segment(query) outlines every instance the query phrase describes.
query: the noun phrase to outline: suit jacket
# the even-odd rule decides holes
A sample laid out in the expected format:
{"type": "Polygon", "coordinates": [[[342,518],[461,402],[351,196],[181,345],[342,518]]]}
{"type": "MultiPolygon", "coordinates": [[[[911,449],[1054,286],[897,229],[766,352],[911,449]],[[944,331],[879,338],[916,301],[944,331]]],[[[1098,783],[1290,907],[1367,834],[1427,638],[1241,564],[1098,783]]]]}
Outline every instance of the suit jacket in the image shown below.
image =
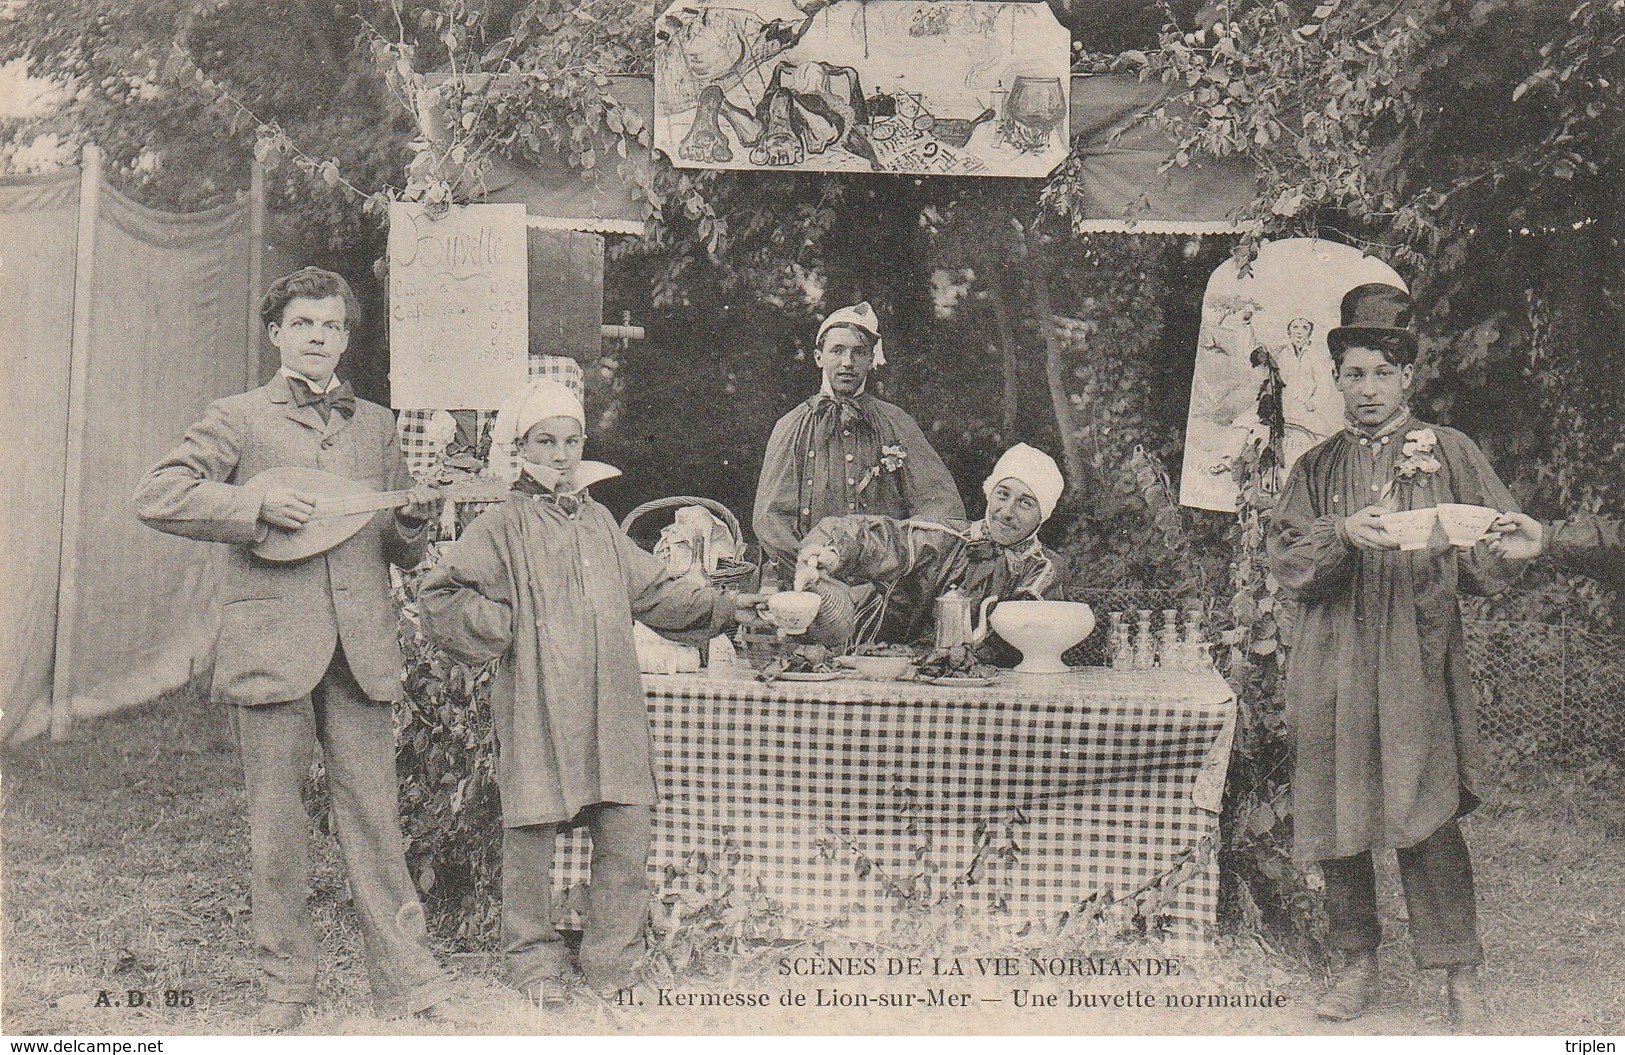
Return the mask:
{"type": "Polygon", "coordinates": [[[405,531],[390,511],[381,511],[361,532],[326,553],[287,565],[258,560],[248,547],[264,533],[258,496],[239,485],[266,469],[285,466],[319,468],[382,490],[410,487],[413,481],[398,447],[394,418],[386,408],[359,399],[351,419],[335,411],[325,425],[315,407],[301,407],[293,400],[288,380],[279,375],[261,388],[215,401],[175,448],[153,468],[136,490],[135,509],[141,521],[159,530],[198,540],[230,544],[222,589],[222,614],[212,692],[217,701],[251,705],[290,701],[307,695],[324,675],[339,642],[362,692],[376,701],[401,699],[401,659],[388,565],[415,566],[424,556],[425,530],[405,531]]]}

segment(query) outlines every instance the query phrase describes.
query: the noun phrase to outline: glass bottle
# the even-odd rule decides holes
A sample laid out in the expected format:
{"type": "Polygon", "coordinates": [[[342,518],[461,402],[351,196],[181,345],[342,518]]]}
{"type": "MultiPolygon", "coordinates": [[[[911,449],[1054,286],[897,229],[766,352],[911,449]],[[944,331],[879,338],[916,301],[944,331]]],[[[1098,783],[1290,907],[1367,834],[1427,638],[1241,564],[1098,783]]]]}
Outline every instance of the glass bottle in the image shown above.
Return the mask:
{"type": "Polygon", "coordinates": [[[1122,612],[1113,612],[1109,614],[1110,634],[1108,642],[1108,655],[1109,665],[1115,670],[1128,670],[1133,668],[1134,655],[1130,637],[1130,628],[1126,621],[1122,612]]]}
{"type": "Polygon", "coordinates": [[[1137,610],[1137,621],[1134,645],[1134,670],[1151,670],[1155,664],[1155,641],[1151,628],[1151,610],[1137,610]]]}
{"type": "Polygon", "coordinates": [[[1178,613],[1177,609],[1163,609],[1162,614],[1162,625],[1158,635],[1158,665],[1171,669],[1176,668],[1180,665],[1179,656],[1178,613]]]}
{"type": "Polygon", "coordinates": [[[1182,651],[1185,668],[1193,670],[1201,670],[1207,666],[1207,658],[1204,644],[1202,640],[1202,617],[1203,611],[1201,607],[1193,605],[1186,611],[1184,629],[1184,640],[1182,651]]]}

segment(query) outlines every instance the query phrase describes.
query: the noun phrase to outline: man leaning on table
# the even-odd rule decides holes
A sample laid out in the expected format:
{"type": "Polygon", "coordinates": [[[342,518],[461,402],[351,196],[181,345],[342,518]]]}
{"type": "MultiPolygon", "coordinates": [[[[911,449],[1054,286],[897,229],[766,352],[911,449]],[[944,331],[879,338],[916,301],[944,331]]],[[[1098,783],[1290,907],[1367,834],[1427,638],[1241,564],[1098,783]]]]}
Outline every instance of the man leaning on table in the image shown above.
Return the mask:
{"type": "Polygon", "coordinates": [[[1342,326],[1327,335],[1347,413],[1346,429],[1313,448],[1292,468],[1267,539],[1272,571],[1303,605],[1287,664],[1286,705],[1296,750],[1293,790],[1295,857],[1319,864],[1325,876],[1331,943],[1346,961],[1315,1010],[1323,1019],[1348,1020],[1365,1013],[1378,997],[1377,952],[1381,939],[1372,853],[1396,848],[1417,967],[1445,969],[1451,1022],[1459,1032],[1474,1032],[1483,1018],[1477,968],[1482,963],[1471,860],[1457,820],[1478,805],[1480,761],[1475,693],[1470,677],[1457,592],[1494,593],[1514,580],[1521,568],[1492,554],[1487,543],[1457,551],[1439,534],[1421,551],[1402,551],[1381,520],[1389,510],[1424,509],[1450,502],[1514,509],[1511,497],[1477,447],[1459,431],[1415,421],[1407,404],[1417,350],[1408,295],[1396,287],[1373,283],[1354,288],[1342,301],[1342,326]]]}
{"type": "MultiPolygon", "coordinates": [[[[808,635],[810,641],[843,648],[852,636],[858,617],[852,588],[872,584],[884,611],[877,640],[902,643],[927,642],[933,638],[935,599],[952,587],[960,587],[978,612],[987,598],[1065,600],[1062,558],[1041,543],[1037,532],[1053,513],[1064,490],[1064,476],[1049,454],[1020,443],[1003,454],[982,486],[988,504],[983,518],[973,523],[953,519],[941,523],[876,516],[839,516],[822,519],[802,544],[796,569],[796,589],[815,589],[826,599],[808,635]]],[[[1014,651],[990,633],[982,651],[985,661],[1014,663],[1014,651]]]]}

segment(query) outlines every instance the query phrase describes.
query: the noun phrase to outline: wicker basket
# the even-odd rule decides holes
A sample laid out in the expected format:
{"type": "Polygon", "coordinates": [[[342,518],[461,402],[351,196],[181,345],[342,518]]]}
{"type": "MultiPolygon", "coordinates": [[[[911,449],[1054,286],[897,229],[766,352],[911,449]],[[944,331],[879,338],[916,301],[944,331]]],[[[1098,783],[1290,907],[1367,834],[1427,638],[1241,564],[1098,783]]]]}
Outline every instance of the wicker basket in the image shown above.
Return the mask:
{"type": "MultiPolygon", "coordinates": [[[[706,498],[691,496],[674,496],[644,503],[632,509],[621,522],[622,531],[630,534],[631,527],[639,518],[650,513],[689,506],[700,506],[717,516],[728,527],[737,546],[742,546],[743,540],[741,526],[732,512],[720,503],[706,498]]],[[[719,589],[736,592],[749,592],[755,589],[758,567],[755,563],[738,560],[720,561],[715,571],[709,576],[711,584],[719,589]]]]}

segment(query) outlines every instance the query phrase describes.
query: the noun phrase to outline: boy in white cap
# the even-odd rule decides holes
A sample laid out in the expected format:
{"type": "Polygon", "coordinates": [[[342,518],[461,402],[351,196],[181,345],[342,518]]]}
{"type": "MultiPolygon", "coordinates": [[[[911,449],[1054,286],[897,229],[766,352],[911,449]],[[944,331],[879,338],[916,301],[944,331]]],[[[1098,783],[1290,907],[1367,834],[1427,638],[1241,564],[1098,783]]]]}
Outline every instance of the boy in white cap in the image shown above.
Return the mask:
{"type": "MultiPolygon", "coordinates": [[[[1064,489],[1064,477],[1051,456],[1025,444],[1017,444],[1003,454],[982,486],[988,505],[983,519],[970,524],[961,519],[941,523],[876,516],[827,517],[814,528],[800,548],[795,579],[796,588],[836,594],[857,584],[873,584],[887,600],[879,640],[903,643],[928,642],[934,638],[934,599],[957,585],[979,608],[987,597],[1065,600],[1061,558],[1038,541],[1037,530],[1053,513],[1064,489]]],[[[821,616],[810,632],[817,641],[835,647],[844,646],[852,635],[852,622],[821,616]]],[[[983,657],[994,662],[1014,661],[1014,652],[990,635],[983,657]]],[[[831,613],[848,612],[852,606],[836,603],[823,606],[831,613]]]]}
{"type": "Polygon", "coordinates": [[[869,373],[886,363],[878,318],[867,301],[830,313],[817,332],[815,359],[822,373],[821,391],[790,411],[777,422],[768,443],[757,488],[752,527],[767,556],[787,571],[808,532],[825,516],[861,514],[939,521],[965,518],[965,510],[953,478],[912,417],[898,407],[867,392],[869,373]]]}
{"type": "Polygon", "coordinates": [[[555,380],[535,381],[499,412],[493,438],[514,443],[523,465],[506,502],[478,517],[425,578],[420,593],[421,622],[428,637],[469,663],[501,658],[491,694],[503,820],[503,943],[510,980],[535,1001],[562,1002],[567,948],[554,927],[551,870],[558,829],[586,823],[593,839],[590,890],[578,963],[588,985],[602,995],[634,984],[648,902],[646,870],[655,790],[649,730],[633,633],[633,618],[679,640],[704,641],[733,625],[759,596],[728,594],[673,575],[661,561],[635,546],[586,487],[620,474],[608,464],[582,460],[585,415],[573,392],[555,380]]]}

